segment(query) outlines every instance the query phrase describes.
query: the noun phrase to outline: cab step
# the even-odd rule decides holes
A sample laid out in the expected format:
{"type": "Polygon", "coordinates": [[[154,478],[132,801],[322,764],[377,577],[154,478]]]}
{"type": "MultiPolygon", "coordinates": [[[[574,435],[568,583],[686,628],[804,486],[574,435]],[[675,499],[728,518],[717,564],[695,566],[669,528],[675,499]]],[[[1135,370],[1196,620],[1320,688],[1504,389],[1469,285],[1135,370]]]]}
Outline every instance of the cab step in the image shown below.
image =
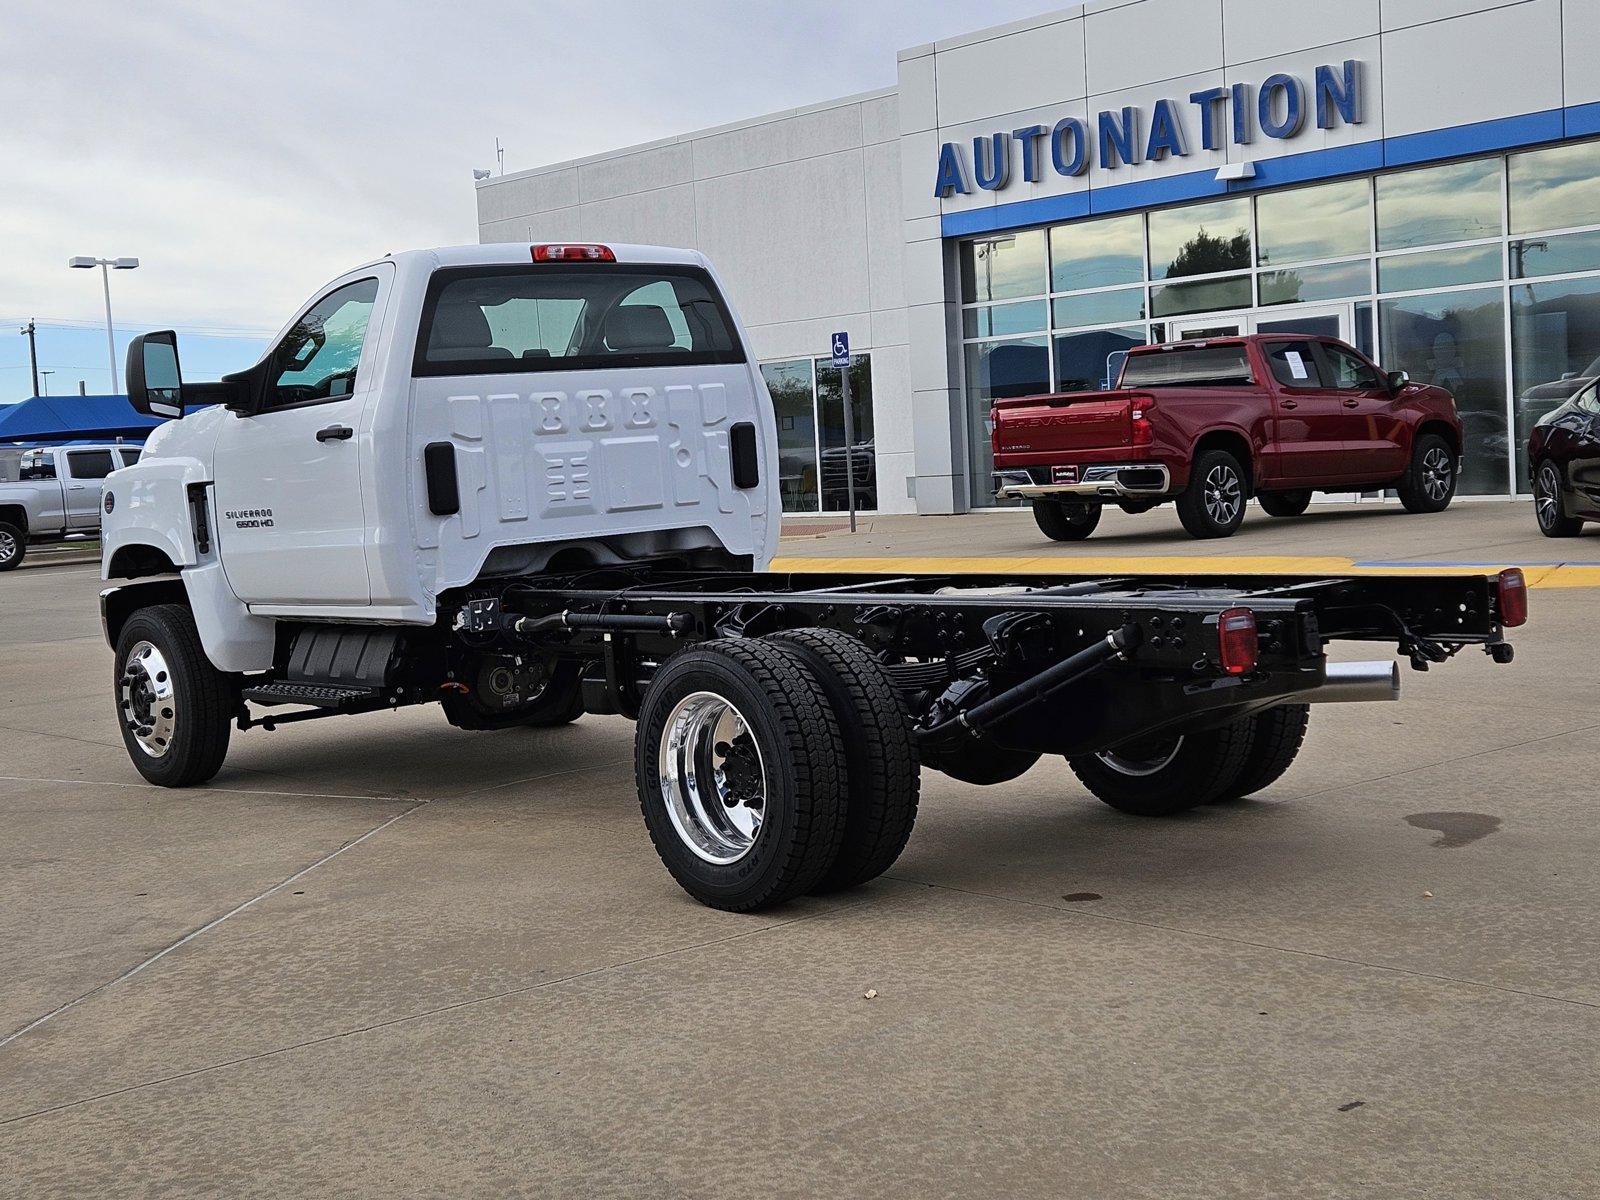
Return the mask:
{"type": "Polygon", "coordinates": [[[292,704],[344,710],[382,703],[386,694],[380,689],[356,686],[284,681],[243,689],[243,700],[266,706],[292,704]]]}

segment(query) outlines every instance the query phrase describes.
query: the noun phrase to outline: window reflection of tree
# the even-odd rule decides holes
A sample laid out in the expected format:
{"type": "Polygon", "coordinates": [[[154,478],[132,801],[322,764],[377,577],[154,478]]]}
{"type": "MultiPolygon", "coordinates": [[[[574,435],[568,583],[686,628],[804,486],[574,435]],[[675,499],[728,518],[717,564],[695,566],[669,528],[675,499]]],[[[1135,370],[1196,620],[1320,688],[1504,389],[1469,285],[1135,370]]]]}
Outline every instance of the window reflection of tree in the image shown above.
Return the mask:
{"type": "Polygon", "coordinates": [[[1193,237],[1182,245],[1166,269],[1165,278],[1172,278],[1215,273],[1231,270],[1248,268],[1250,264],[1250,237],[1247,230],[1239,230],[1231,236],[1217,236],[1201,227],[1193,237]]]}

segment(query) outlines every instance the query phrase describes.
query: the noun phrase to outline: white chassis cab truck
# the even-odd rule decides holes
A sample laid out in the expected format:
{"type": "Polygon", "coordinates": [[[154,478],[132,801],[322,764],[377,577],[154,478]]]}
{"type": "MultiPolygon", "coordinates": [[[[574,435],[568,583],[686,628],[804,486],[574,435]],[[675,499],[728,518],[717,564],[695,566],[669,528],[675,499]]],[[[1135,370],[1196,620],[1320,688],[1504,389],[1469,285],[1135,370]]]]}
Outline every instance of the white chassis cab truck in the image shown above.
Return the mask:
{"type": "Polygon", "coordinates": [[[135,407],[165,418],[139,462],[108,480],[102,518],[105,634],[114,651],[114,711],[133,763],[150,782],[200,785],[221,769],[232,732],[434,702],[457,727],[492,730],[560,727],[589,712],[635,719],[636,781],[647,830],[671,875],[702,903],[739,911],[866,882],[892,865],[912,830],[922,767],[977,784],[1004,784],[1048,754],[1062,754],[1092,794],[1123,812],[1153,818],[1267,787],[1294,761],[1315,702],[1396,698],[1395,649],[1422,670],[1472,646],[1509,663],[1503,629],[1526,619],[1526,593],[1520,573],[1383,578],[787,575],[768,570],[780,532],[777,432],[769,394],[711,265],[695,251],[618,245],[492,245],[394,254],[335,279],[304,304],[256,366],[215,383],[184,382],[172,333],[148,333],[130,346],[126,377],[135,407]],[[1389,658],[1331,665],[1324,650],[1336,638],[1388,644],[1389,658]]]}

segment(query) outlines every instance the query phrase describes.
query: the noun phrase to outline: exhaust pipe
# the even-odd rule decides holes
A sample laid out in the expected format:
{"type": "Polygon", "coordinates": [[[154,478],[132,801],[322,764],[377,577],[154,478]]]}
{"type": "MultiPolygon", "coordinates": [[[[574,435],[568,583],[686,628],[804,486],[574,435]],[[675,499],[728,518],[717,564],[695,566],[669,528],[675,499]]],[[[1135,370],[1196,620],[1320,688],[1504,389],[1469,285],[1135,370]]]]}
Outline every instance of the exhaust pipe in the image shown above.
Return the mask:
{"type": "Polygon", "coordinates": [[[1307,703],[1344,703],[1399,700],[1400,694],[1400,674],[1398,664],[1392,660],[1327,664],[1326,683],[1303,697],[1307,703]]]}

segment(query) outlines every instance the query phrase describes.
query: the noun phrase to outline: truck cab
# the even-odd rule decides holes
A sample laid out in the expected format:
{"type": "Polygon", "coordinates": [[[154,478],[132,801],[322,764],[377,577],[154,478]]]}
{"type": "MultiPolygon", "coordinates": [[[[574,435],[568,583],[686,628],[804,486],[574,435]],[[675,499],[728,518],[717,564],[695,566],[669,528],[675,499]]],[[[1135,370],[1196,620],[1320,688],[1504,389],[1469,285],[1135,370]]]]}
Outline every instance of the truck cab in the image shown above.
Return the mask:
{"type": "Polygon", "coordinates": [[[183,384],[175,339],[157,333],[130,350],[130,385],[157,414],[180,415],[151,436],[144,461],[118,483],[104,523],[104,573],[108,581],[170,573],[182,581],[216,666],[239,673],[271,668],[282,623],[308,620],[429,625],[442,594],[488,580],[537,573],[553,564],[595,567],[661,557],[690,567],[765,565],[777,543],[776,427],[765,388],[709,263],[697,252],[633,246],[487,246],[405,252],[357,268],[320,288],[288,323],[259,364],[213,385],[183,384]],[[183,415],[198,400],[215,406],[183,415]]]}
{"type": "Polygon", "coordinates": [[[103,483],[113,472],[138,462],[141,452],[137,446],[86,443],[66,446],[24,446],[0,447],[0,572],[20,567],[29,546],[92,537],[100,528],[103,483]]]}

